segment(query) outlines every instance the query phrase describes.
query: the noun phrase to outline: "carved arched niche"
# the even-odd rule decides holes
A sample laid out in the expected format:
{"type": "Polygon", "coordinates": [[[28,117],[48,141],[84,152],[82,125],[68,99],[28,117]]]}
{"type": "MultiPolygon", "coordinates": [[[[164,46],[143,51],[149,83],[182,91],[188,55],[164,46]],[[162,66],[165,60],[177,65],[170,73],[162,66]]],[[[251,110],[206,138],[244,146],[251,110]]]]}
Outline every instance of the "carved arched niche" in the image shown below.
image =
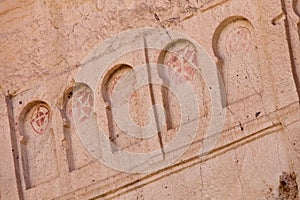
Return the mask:
{"type": "Polygon", "coordinates": [[[91,116],[93,109],[94,104],[94,100],[93,93],[89,86],[82,84],[78,84],[75,86],[70,88],[65,92],[64,97],[64,109],[63,115],[64,121],[64,134],[67,144],[66,148],[66,152],[69,168],[69,172],[80,168],[90,163],[94,159],[89,153],[87,149],[83,144],[78,134],[76,127],[75,122],[80,123],[85,121],[91,116]]]}
{"type": "MultiPolygon", "coordinates": [[[[120,149],[128,149],[132,150],[134,147],[142,142],[142,139],[129,136],[128,133],[123,132],[117,125],[116,119],[113,115],[112,109],[118,109],[118,105],[112,104],[112,96],[118,82],[124,79],[126,80],[121,87],[127,90],[131,90],[133,93],[131,94],[129,102],[121,102],[123,101],[119,99],[121,103],[127,104],[129,103],[129,113],[132,122],[140,126],[144,126],[147,122],[147,115],[145,115],[143,104],[147,103],[142,101],[144,100],[137,97],[144,93],[138,89],[136,92],[134,88],[136,81],[136,77],[133,69],[131,66],[124,64],[120,64],[115,66],[107,72],[102,82],[101,87],[101,92],[103,100],[106,104],[106,124],[109,135],[110,142],[112,143],[112,151],[114,152],[120,149]],[[130,71],[133,74],[129,74],[130,71]]],[[[140,135],[143,133],[137,133],[140,135]]]]}
{"type": "Polygon", "coordinates": [[[249,21],[242,17],[231,17],[221,23],[217,29],[213,38],[213,47],[215,55],[217,56],[219,60],[217,64],[222,75],[224,82],[227,101],[228,106],[253,95],[261,92],[260,70],[258,53],[256,48],[255,35],[253,27],[249,21]]]}
{"type": "Polygon", "coordinates": [[[294,0],[293,3],[293,5],[294,11],[299,18],[299,21],[297,25],[298,27],[299,40],[300,38],[300,0],[294,0]]]}
{"type": "Polygon", "coordinates": [[[50,126],[52,115],[50,108],[45,102],[40,101],[36,101],[27,105],[20,114],[18,131],[21,138],[20,148],[21,152],[21,163],[24,179],[26,189],[31,188],[56,178],[58,174],[55,142],[55,138],[53,130],[50,126]]]}
{"type": "Polygon", "coordinates": [[[193,91],[197,98],[200,115],[199,117],[204,115],[208,115],[209,105],[209,100],[210,102],[208,91],[205,83],[198,68],[200,64],[198,60],[196,47],[189,41],[184,39],[179,39],[168,44],[160,54],[158,62],[164,66],[163,68],[159,67],[158,72],[164,84],[161,90],[162,94],[166,117],[167,130],[178,128],[182,124],[189,123],[187,122],[181,122],[181,109],[178,101],[175,94],[171,91],[170,86],[173,85],[176,87],[185,82],[189,82],[192,87],[193,91]]]}
{"type": "Polygon", "coordinates": [[[300,17],[300,0],[294,0],[293,3],[293,7],[296,14],[300,17]]]}

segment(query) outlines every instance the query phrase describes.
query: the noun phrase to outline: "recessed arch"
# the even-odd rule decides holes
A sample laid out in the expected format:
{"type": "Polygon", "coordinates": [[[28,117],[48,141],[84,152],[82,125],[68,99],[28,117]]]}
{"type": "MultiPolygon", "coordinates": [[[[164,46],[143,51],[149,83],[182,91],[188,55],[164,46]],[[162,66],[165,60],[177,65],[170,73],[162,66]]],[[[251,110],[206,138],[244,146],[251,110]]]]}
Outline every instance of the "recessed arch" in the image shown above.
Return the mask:
{"type": "Polygon", "coordinates": [[[77,133],[76,125],[75,123],[79,123],[78,125],[91,117],[93,109],[94,103],[94,97],[93,93],[91,89],[88,85],[81,83],[76,83],[75,86],[72,86],[66,89],[63,96],[63,110],[62,115],[64,126],[64,135],[67,143],[66,148],[66,154],[69,170],[69,171],[73,171],[78,169],[88,164],[94,160],[94,159],[87,150],[82,143],[81,139],[77,133]]]}
{"type": "Polygon", "coordinates": [[[246,98],[261,92],[260,68],[258,52],[257,51],[256,44],[255,29],[249,20],[240,16],[234,16],[226,19],[217,27],[213,37],[212,44],[215,56],[218,58],[218,67],[224,81],[227,105],[230,105],[240,101],[246,98]]]}
{"type": "MultiPolygon", "coordinates": [[[[101,82],[100,91],[101,89],[101,94],[102,98],[106,105],[105,109],[106,115],[106,123],[112,150],[114,153],[120,149],[127,149],[135,144],[139,143],[141,139],[139,139],[128,136],[128,133],[123,132],[117,125],[116,120],[113,114],[112,109],[118,109],[118,105],[112,103],[113,94],[119,81],[126,81],[122,83],[122,87],[126,87],[126,91],[128,89],[133,92],[131,95],[129,102],[125,102],[130,108],[128,113],[133,121],[138,124],[141,119],[140,119],[142,108],[141,102],[138,102],[137,92],[133,90],[135,90],[135,84],[136,80],[134,68],[127,64],[117,64],[110,68],[106,73],[101,82]],[[132,72],[134,74],[128,74],[132,72]],[[134,106],[130,106],[131,103],[134,106]]],[[[119,99],[121,104],[123,104],[122,99],[119,99]]]]}
{"type": "Polygon", "coordinates": [[[158,63],[163,65],[165,67],[158,67],[158,71],[159,75],[164,83],[161,89],[165,111],[166,117],[167,130],[174,129],[187,122],[181,121],[181,109],[178,101],[175,94],[170,90],[170,85],[180,86],[182,83],[189,82],[193,88],[195,93],[198,98],[199,108],[203,115],[208,112],[204,105],[206,100],[209,96],[206,90],[206,86],[205,82],[202,78],[200,71],[200,64],[198,58],[198,52],[196,46],[189,40],[180,38],[169,43],[164,47],[160,54],[158,58],[158,63]]]}
{"type": "Polygon", "coordinates": [[[112,94],[112,92],[117,81],[128,72],[133,69],[130,65],[126,64],[118,64],[109,69],[105,75],[102,81],[101,87],[101,91],[102,97],[105,102],[109,102],[112,94]]]}
{"type": "Polygon", "coordinates": [[[295,13],[300,17],[300,1],[298,0],[293,0],[293,8],[295,13]]]}
{"type": "Polygon", "coordinates": [[[216,29],[214,33],[212,41],[212,45],[215,56],[216,56],[220,59],[222,59],[222,52],[220,52],[220,50],[218,46],[219,40],[221,36],[224,33],[224,29],[226,32],[226,29],[230,28],[231,24],[240,23],[244,24],[245,26],[245,28],[250,29],[251,32],[254,29],[253,26],[249,20],[244,17],[240,16],[231,16],[220,23],[216,29]]]}
{"type": "Polygon", "coordinates": [[[43,101],[37,100],[29,103],[24,107],[19,116],[19,120],[18,127],[19,134],[22,139],[20,144],[22,169],[24,178],[25,186],[28,189],[36,186],[43,183],[51,180],[57,177],[57,162],[55,140],[54,130],[50,127],[52,118],[52,113],[51,109],[47,103],[43,101]]]}

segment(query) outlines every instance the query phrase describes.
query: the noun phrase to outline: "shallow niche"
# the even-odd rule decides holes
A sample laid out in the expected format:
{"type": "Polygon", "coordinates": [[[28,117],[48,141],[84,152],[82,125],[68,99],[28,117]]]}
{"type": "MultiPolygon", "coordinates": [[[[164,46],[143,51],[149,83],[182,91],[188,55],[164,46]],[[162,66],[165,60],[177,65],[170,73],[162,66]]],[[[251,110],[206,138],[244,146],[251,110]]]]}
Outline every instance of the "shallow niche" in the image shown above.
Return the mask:
{"type": "Polygon", "coordinates": [[[67,144],[66,149],[66,153],[69,167],[69,171],[73,171],[82,167],[88,164],[93,161],[93,157],[89,154],[88,150],[84,146],[79,136],[76,128],[75,123],[83,123],[91,117],[93,109],[94,104],[94,100],[93,93],[90,87],[85,84],[76,84],[76,86],[70,88],[65,92],[64,97],[64,110],[63,114],[64,124],[64,134],[67,144]]]}
{"type": "Polygon", "coordinates": [[[258,53],[256,48],[255,33],[253,27],[249,21],[242,17],[231,17],[221,23],[217,29],[213,38],[213,47],[215,55],[218,57],[219,61],[217,64],[222,76],[224,82],[227,102],[227,106],[251,96],[261,92],[261,88],[260,69],[258,53]]]}
{"type": "Polygon", "coordinates": [[[125,104],[129,107],[129,111],[128,116],[133,124],[134,123],[138,126],[143,126],[147,120],[145,117],[146,116],[144,110],[146,102],[142,99],[137,97],[147,96],[145,92],[144,96],[142,93],[145,91],[137,89],[135,92],[136,77],[135,73],[132,67],[128,65],[124,64],[120,64],[113,67],[108,71],[103,79],[101,86],[101,92],[103,100],[106,104],[106,124],[109,135],[109,139],[111,143],[111,147],[113,152],[115,152],[121,149],[127,149],[134,148],[135,145],[141,143],[142,139],[129,136],[128,134],[124,132],[118,127],[116,122],[116,118],[113,114],[112,109],[117,109],[125,104]],[[123,101],[125,98],[121,96],[118,96],[118,103],[113,104],[112,99],[113,95],[116,90],[124,91],[119,94],[125,93],[126,95],[127,91],[130,95],[129,102],[123,101]],[[121,86],[117,84],[121,82],[121,86]]]}
{"type": "Polygon", "coordinates": [[[55,145],[55,139],[53,130],[50,126],[52,115],[51,111],[48,105],[44,102],[40,101],[36,101],[29,104],[24,108],[20,116],[19,129],[19,134],[22,139],[20,145],[22,166],[24,178],[25,185],[27,189],[34,187],[43,183],[51,180],[57,176],[57,161],[55,145]]]}
{"type": "Polygon", "coordinates": [[[300,0],[294,0],[293,3],[293,7],[296,14],[300,17],[300,0]]]}
{"type": "Polygon", "coordinates": [[[188,123],[188,121],[181,121],[181,109],[180,104],[177,99],[175,94],[173,93],[172,88],[176,87],[177,88],[184,83],[188,82],[193,88],[193,91],[197,97],[199,108],[201,115],[205,114],[207,112],[205,104],[205,100],[209,99],[205,89],[206,85],[199,72],[197,69],[199,67],[199,63],[197,54],[197,50],[194,44],[188,40],[182,39],[178,39],[168,44],[161,53],[158,60],[159,63],[167,67],[159,67],[158,72],[164,84],[161,90],[166,117],[167,130],[178,128],[182,124],[188,123]]]}
{"type": "Polygon", "coordinates": [[[293,3],[293,5],[294,11],[299,18],[299,21],[297,25],[298,27],[299,40],[300,38],[300,0],[294,0],[293,3]]]}

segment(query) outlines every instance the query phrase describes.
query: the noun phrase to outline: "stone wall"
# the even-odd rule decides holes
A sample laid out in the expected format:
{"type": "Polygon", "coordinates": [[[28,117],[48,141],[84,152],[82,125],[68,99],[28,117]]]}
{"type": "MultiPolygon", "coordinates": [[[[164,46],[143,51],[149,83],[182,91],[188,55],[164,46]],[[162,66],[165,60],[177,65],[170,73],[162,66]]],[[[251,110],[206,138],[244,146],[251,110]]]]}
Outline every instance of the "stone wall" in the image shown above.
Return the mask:
{"type": "MultiPolygon", "coordinates": [[[[300,63],[300,0],[271,0],[267,1],[253,0],[148,0],[144,1],[122,0],[79,0],[67,1],[1,0],[0,5],[0,92],[0,128],[0,199],[282,199],[297,199],[300,169],[300,109],[299,105],[300,63]],[[130,74],[131,70],[149,62],[163,64],[183,75],[176,80],[178,85],[188,83],[194,89],[199,111],[197,118],[181,121],[180,104],[173,92],[156,85],[144,86],[134,91],[130,98],[130,113],[134,122],[140,126],[146,126],[151,120],[149,107],[156,103],[165,106],[166,125],[154,138],[140,139],[127,136],[118,126],[112,110],[113,91],[128,73],[131,79],[121,88],[131,90],[137,78],[130,74]],[[196,120],[199,128],[194,139],[180,158],[159,170],[143,173],[130,173],[114,169],[99,162],[95,154],[91,154],[86,147],[90,141],[81,138],[75,123],[84,123],[93,117],[97,119],[100,127],[104,129],[112,145],[110,151],[115,155],[124,150],[132,152],[148,152],[160,150],[148,168],[154,167],[169,156],[176,153],[176,149],[164,152],[164,148],[174,139],[181,127],[189,137],[190,125],[196,120]],[[172,30],[187,36],[191,40],[170,40],[160,49],[147,48],[153,41],[141,42],[144,48],[135,50],[113,59],[106,69],[99,60],[95,68],[103,69],[101,77],[96,69],[94,75],[100,78],[95,88],[83,83],[75,83],[79,73],[95,58],[101,57],[99,47],[118,33],[154,26],[167,31],[172,30]],[[191,65],[203,65],[198,59],[196,43],[201,45],[209,57],[209,62],[217,68],[223,81],[225,98],[222,105],[226,112],[224,125],[215,145],[207,154],[199,156],[213,114],[211,108],[214,103],[210,97],[212,89],[203,76],[195,72],[191,65]],[[180,55],[191,63],[179,62],[180,55]]],[[[170,72],[154,70],[159,77],[163,77],[170,72]]],[[[112,46],[112,51],[118,51],[118,46],[112,46]]],[[[99,136],[90,135],[93,141],[99,136]]]]}

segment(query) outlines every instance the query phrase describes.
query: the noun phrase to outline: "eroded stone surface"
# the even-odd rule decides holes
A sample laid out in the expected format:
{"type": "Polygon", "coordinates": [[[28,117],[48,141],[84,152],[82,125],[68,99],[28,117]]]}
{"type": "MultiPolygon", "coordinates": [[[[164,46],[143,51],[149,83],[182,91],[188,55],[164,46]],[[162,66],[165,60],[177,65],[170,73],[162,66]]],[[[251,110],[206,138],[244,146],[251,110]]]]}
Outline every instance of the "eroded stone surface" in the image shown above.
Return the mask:
{"type": "Polygon", "coordinates": [[[279,199],[298,199],[298,192],[299,194],[298,186],[296,178],[296,174],[294,172],[290,173],[284,172],[283,173],[280,177],[279,194],[279,199]]]}
{"type": "MultiPolygon", "coordinates": [[[[105,199],[291,199],[297,198],[300,172],[299,103],[300,57],[299,0],[277,1],[225,0],[153,1],[117,0],[37,1],[0,1],[0,90],[2,94],[0,104],[0,139],[0,199],[88,199],[92,198],[105,199]],[[150,174],[132,174],[115,170],[97,161],[87,150],[85,146],[89,141],[82,141],[74,123],[87,123],[95,117],[111,141],[120,147],[110,151],[150,152],[162,148],[161,153],[150,162],[158,162],[174,152],[163,152],[164,147],[171,143],[180,127],[187,127],[195,118],[182,122],[179,103],[174,94],[160,85],[146,86],[138,89],[130,96],[129,111],[135,124],[144,126],[150,123],[152,111],[148,108],[155,103],[163,105],[166,110],[166,126],[153,138],[139,139],[126,135],[114,121],[111,100],[113,90],[131,68],[150,63],[164,63],[168,68],[164,71],[152,69],[162,80],[166,72],[179,85],[188,82],[195,91],[199,108],[199,129],[192,144],[182,157],[170,166],[150,174]],[[164,49],[140,49],[112,59],[108,70],[104,72],[96,88],[82,84],[79,90],[74,90],[77,72],[85,66],[88,55],[106,40],[118,33],[144,27],[159,27],[175,30],[190,37],[190,41],[179,42],[171,40],[163,45],[164,49]],[[213,151],[199,158],[203,138],[208,128],[211,116],[210,89],[202,76],[191,65],[200,65],[194,43],[199,43],[206,51],[218,68],[225,87],[226,100],[223,105],[227,112],[224,126],[213,151]]],[[[121,87],[125,89],[132,88],[137,80],[133,78],[121,87]]],[[[98,137],[91,135],[92,140],[98,137]]]]}

